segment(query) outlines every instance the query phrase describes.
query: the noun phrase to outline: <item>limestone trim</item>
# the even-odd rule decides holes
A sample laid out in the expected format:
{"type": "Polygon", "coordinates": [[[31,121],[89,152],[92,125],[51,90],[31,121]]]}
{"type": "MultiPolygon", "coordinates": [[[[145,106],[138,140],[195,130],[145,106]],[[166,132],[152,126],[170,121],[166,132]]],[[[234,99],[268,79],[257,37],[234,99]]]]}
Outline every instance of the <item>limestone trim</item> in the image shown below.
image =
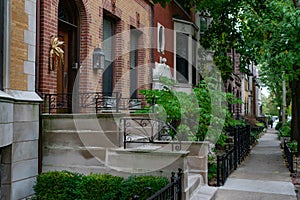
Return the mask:
{"type": "Polygon", "coordinates": [[[41,102],[43,101],[41,97],[35,92],[29,91],[10,90],[8,90],[7,93],[9,95],[16,101],[20,101],[33,102],[41,102]]]}
{"type": "Polygon", "coordinates": [[[35,77],[36,79],[35,72],[35,59],[36,39],[36,5],[33,1],[29,0],[25,0],[25,11],[28,15],[28,30],[24,30],[24,43],[27,44],[27,49],[28,55],[27,60],[25,60],[23,64],[24,68],[24,73],[27,74],[27,90],[32,91],[36,90],[35,89],[35,77]]]}
{"type": "Polygon", "coordinates": [[[10,64],[10,44],[11,38],[10,40],[11,22],[11,0],[6,0],[4,4],[4,28],[5,26],[4,35],[4,41],[3,64],[4,64],[3,69],[3,88],[4,90],[10,87],[10,83],[9,85],[10,80],[9,75],[10,77],[10,72],[9,68],[10,64]]]}

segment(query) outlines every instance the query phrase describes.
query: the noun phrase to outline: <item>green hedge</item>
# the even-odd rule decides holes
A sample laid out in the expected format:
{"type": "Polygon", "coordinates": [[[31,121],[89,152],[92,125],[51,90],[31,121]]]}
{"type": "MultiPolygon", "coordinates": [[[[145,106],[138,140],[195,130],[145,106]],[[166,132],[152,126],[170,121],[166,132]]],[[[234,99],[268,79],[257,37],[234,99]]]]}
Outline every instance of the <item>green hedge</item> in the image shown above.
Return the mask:
{"type": "Polygon", "coordinates": [[[36,194],[33,199],[40,200],[80,200],[78,199],[87,200],[129,200],[134,195],[140,195],[140,199],[146,199],[169,183],[168,179],[164,177],[144,176],[132,176],[126,179],[120,177],[107,174],[93,174],[86,176],[81,174],[65,171],[58,172],[57,170],[52,172],[48,172],[38,175],[34,189],[36,194]],[[152,189],[149,191],[143,191],[148,187],[152,189]]]}
{"type": "Polygon", "coordinates": [[[123,182],[121,186],[122,194],[121,200],[128,200],[134,195],[138,195],[141,197],[138,199],[146,199],[156,192],[158,191],[168,184],[169,182],[167,178],[160,177],[146,176],[131,176],[123,182]],[[150,192],[146,190],[147,186],[151,188],[150,192]]]}
{"type": "Polygon", "coordinates": [[[36,195],[36,199],[41,200],[51,200],[62,199],[69,200],[80,199],[80,192],[79,192],[82,180],[82,175],[75,173],[64,171],[63,172],[53,171],[54,172],[49,172],[41,174],[37,177],[36,186],[35,184],[34,188],[36,195]]]}

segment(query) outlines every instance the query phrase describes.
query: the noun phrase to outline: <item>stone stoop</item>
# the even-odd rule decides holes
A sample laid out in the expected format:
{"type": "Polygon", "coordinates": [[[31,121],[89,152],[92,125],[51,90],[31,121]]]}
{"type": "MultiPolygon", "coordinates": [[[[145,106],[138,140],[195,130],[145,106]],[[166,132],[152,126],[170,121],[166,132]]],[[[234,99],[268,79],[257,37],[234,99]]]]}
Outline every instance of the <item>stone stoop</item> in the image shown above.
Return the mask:
{"type": "Polygon", "coordinates": [[[216,198],[217,191],[218,189],[217,187],[213,187],[206,185],[201,185],[201,186],[196,189],[196,190],[192,195],[190,199],[191,200],[215,200],[216,198]]]}
{"type": "Polygon", "coordinates": [[[189,172],[188,177],[187,186],[185,188],[184,192],[185,196],[184,194],[186,200],[189,200],[190,198],[197,189],[197,188],[202,187],[200,186],[204,184],[204,181],[202,175],[198,174],[190,174],[189,172]]]}
{"type": "Polygon", "coordinates": [[[138,149],[134,148],[126,149],[121,148],[117,149],[111,149],[107,151],[105,165],[116,171],[120,171],[131,174],[133,173],[142,174],[147,174],[170,177],[171,172],[176,172],[180,167],[185,173],[186,171],[185,159],[188,152],[174,152],[168,151],[170,152],[162,151],[158,150],[153,147],[149,146],[148,148],[142,148],[138,149]]]}

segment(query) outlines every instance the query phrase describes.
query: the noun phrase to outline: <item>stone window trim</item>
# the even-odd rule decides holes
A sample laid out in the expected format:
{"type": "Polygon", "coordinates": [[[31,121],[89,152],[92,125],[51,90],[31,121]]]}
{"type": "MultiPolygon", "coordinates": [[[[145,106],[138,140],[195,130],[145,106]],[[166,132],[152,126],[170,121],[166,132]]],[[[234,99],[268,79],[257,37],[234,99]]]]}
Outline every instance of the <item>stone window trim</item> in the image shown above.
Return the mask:
{"type": "MultiPolygon", "coordinates": [[[[199,27],[192,22],[180,19],[174,18],[173,17],[174,27],[174,72],[177,72],[176,60],[177,58],[176,45],[177,37],[177,33],[186,35],[188,38],[188,48],[187,46],[188,54],[188,79],[186,84],[191,85],[193,81],[193,77],[192,73],[193,63],[197,63],[193,60],[196,59],[193,55],[193,44],[192,46],[193,40],[194,40],[198,41],[198,37],[199,27]]],[[[177,79],[177,73],[174,73],[174,77],[176,81],[177,79]]]]}
{"type": "Polygon", "coordinates": [[[164,54],[165,46],[165,28],[162,24],[158,23],[157,24],[157,51],[160,53],[164,54]]]}
{"type": "Polygon", "coordinates": [[[4,27],[1,27],[3,43],[1,42],[3,45],[0,49],[3,53],[1,56],[0,62],[0,69],[2,73],[0,73],[0,79],[1,83],[0,86],[0,90],[6,91],[5,90],[10,87],[9,86],[9,79],[10,53],[10,47],[9,43],[10,39],[10,32],[11,26],[10,28],[11,14],[11,0],[1,0],[1,3],[3,3],[3,13],[2,11],[0,12],[3,18],[2,19],[3,21],[2,26],[4,27]]]}

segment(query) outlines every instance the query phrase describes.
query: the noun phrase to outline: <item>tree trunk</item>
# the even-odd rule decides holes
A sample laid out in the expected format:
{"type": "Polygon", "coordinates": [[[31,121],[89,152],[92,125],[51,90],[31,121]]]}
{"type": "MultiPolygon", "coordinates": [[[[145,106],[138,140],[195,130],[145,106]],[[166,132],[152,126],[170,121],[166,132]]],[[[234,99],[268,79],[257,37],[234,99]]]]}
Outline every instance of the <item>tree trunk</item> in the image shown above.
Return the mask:
{"type": "Polygon", "coordinates": [[[292,114],[291,131],[291,138],[292,140],[296,140],[298,143],[298,152],[300,152],[300,77],[299,75],[298,80],[293,80],[291,85],[292,91],[292,114]]]}
{"type": "Polygon", "coordinates": [[[286,121],[286,106],[287,108],[286,99],[286,83],[284,75],[283,75],[282,90],[282,125],[283,127],[286,121]]]}

